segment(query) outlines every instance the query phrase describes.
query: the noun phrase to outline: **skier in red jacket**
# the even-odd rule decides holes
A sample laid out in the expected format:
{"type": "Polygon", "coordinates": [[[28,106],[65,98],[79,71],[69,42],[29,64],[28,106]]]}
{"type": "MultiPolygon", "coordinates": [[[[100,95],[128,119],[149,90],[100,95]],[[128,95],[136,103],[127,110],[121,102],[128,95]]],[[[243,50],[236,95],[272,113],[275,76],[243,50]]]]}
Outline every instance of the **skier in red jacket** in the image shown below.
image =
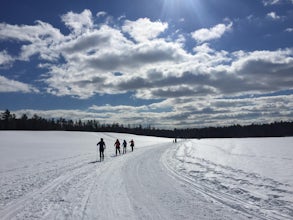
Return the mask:
{"type": "Polygon", "coordinates": [[[120,149],[120,143],[118,139],[117,139],[114,145],[116,148],[116,157],[119,151],[119,156],[121,154],[120,149]]]}
{"type": "Polygon", "coordinates": [[[133,138],[130,142],[130,145],[133,152],[134,144],[133,138]]]}

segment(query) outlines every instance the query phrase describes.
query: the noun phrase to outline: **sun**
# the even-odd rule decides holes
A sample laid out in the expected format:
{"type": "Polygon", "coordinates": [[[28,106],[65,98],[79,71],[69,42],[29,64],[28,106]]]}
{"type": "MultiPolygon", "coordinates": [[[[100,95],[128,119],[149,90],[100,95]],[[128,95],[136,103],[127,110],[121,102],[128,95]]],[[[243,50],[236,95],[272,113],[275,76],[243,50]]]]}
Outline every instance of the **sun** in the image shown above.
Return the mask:
{"type": "Polygon", "coordinates": [[[191,19],[195,19],[199,22],[203,16],[204,11],[205,13],[204,7],[205,9],[204,4],[202,0],[161,0],[162,2],[162,9],[161,14],[162,18],[169,20],[186,21],[190,21],[191,19]]]}

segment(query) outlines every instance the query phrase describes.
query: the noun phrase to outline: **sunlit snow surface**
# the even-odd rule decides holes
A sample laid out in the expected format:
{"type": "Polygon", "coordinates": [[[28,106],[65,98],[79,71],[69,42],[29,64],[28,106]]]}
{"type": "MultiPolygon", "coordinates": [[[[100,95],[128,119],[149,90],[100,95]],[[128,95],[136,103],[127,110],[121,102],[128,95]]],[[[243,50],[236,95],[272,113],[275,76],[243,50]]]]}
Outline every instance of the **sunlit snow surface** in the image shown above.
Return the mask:
{"type": "Polygon", "coordinates": [[[250,210],[263,216],[272,217],[272,219],[293,219],[293,137],[285,137],[283,138],[264,138],[220,139],[183,140],[178,143],[176,149],[168,151],[166,161],[172,171],[199,187],[199,189],[210,194],[222,202],[226,203],[231,206],[239,206],[239,209],[250,210]]]}
{"type": "Polygon", "coordinates": [[[172,216],[174,207],[166,209],[164,205],[177,204],[178,199],[166,192],[162,184],[160,189],[152,188],[161,179],[170,181],[168,190],[178,190],[178,196],[183,196],[182,191],[189,193],[188,200],[192,198],[190,203],[184,198],[180,198],[184,207],[176,212],[181,215],[190,207],[205,207],[206,211],[196,212],[202,216],[194,216],[186,213],[187,219],[239,219],[239,215],[246,219],[293,219],[293,137],[274,138],[214,139],[204,139],[180,140],[175,145],[171,139],[131,135],[127,134],[47,131],[0,131],[0,219],[101,219],[101,213],[94,208],[97,203],[109,208],[105,219],[137,219],[137,215],[141,217],[147,212],[145,219],[152,217],[153,211],[157,210],[157,215],[163,219],[167,216],[172,216]],[[128,141],[135,139],[135,152],[116,158],[114,144],[116,139],[128,141]],[[96,143],[103,137],[106,143],[105,159],[103,163],[95,163],[98,159],[96,143]],[[143,198],[139,204],[137,199],[146,196],[143,192],[156,197],[147,204],[143,198]],[[120,207],[122,201],[137,201],[126,206],[118,212],[115,204],[120,207]],[[150,177],[145,173],[134,173],[149,168],[150,177]],[[137,186],[134,191],[126,191],[128,185],[137,186]],[[145,181],[137,185],[142,175],[145,181]],[[99,196],[108,197],[104,203],[99,196]],[[162,208],[156,210],[163,200],[162,208]],[[147,159],[146,155],[151,155],[152,159],[147,159]],[[165,175],[169,175],[173,178],[169,179],[165,175]],[[133,209],[137,206],[143,209],[133,209]],[[119,188],[114,188],[119,183],[119,188]],[[167,197],[162,199],[162,194],[167,197]],[[156,181],[151,180],[156,177],[156,181]]]}
{"type": "MultiPolygon", "coordinates": [[[[128,143],[133,138],[135,142],[135,149],[151,146],[159,143],[170,142],[170,140],[163,138],[157,138],[125,134],[111,133],[77,132],[49,131],[0,131],[0,209],[16,201],[21,201],[21,197],[27,199],[27,195],[32,195],[35,190],[39,189],[43,192],[42,188],[50,184],[59,178],[60,182],[64,182],[62,178],[67,181],[75,175],[77,170],[80,176],[84,175],[88,175],[90,165],[99,160],[96,144],[103,138],[106,144],[105,157],[105,162],[115,156],[115,149],[114,144],[117,138],[122,142],[125,138],[128,143]]],[[[65,189],[60,189],[60,194],[64,193],[65,189]]],[[[130,151],[130,147],[128,147],[128,152],[130,151]]]]}
{"type": "Polygon", "coordinates": [[[36,165],[36,163],[40,165],[47,162],[60,159],[66,163],[66,158],[71,161],[75,157],[84,157],[85,160],[96,160],[97,158],[96,144],[103,138],[106,144],[106,148],[105,153],[107,158],[114,155],[115,151],[114,144],[116,139],[120,139],[121,145],[124,138],[128,143],[128,147],[131,139],[135,139],[135,147],[138,148],[149,146],[162,142],[170,142],[164,138],[158,138],[116,133],[73,132],[53,131],[0,131],[0,147],[1,153],[0,168],[0,172],[12,170],[23,167],[28,167],[36,165]]]}

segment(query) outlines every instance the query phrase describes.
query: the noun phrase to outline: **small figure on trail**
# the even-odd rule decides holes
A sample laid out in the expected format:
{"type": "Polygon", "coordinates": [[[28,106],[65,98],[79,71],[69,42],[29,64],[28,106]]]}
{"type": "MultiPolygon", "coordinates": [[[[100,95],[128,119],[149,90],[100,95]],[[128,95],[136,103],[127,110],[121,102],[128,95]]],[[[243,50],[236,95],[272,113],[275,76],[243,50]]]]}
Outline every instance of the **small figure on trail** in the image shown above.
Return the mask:
{"type": "Polygon", "coordinates": [[[123,154],[126,154],[126,151],[127,143],[125,139],[123,142],[123,154]]]}
{"type": "Polygon", "coordinates": [[[133,152],[134,144],[133,138],[130,142],[130,145],[133,152]]]}
{"type": "Polygon", "coordinates": [[[106,145],[103,139],[104,138],[101,138],[100,142],[97,143],[97,146],[99,146],[100,160],[100,161],[104,160],[104,150],[106,147],[106,145]]]}
{"type": "Polygon", "coordinates": [[[117,139],[114,145],[116,148],[116,157],[119,151],[119,156],[121,154],[120,149],[120,143],[118,139],[117,139]]]}

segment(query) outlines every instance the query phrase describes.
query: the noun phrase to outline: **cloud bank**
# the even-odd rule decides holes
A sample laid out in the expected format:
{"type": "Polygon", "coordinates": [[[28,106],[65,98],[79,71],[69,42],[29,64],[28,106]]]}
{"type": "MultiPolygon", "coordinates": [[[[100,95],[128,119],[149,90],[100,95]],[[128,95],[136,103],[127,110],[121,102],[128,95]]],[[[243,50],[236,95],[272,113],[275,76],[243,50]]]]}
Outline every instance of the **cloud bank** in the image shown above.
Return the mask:
{"type": "MultiPolygon", "coordinates": [[[[84,99],[103,94],[121,94],[129,92],[134,93],[134,98],[154,100],[154,105],[146,106],[92,106],[85,112],[75,114],[87,118],[93,117],[102,120],[109,118],[123,122],[131,119],[136,123],[150,123],[155,124],[158,119],[166,126],[180,126],[182,123],[196,125],[195,120],[202,125],[211,125],[215,123],[236,123],[242,121],[277,119],[287,119],[293,116],[288,109],[292,108],[292,96],[284,96],[259,98],[247,98],[253,95],[268,94],[280,91],[292,90],[293,80],[293,48],[285,48],[272,51],[267,50],[247,51],[240,50],[231,52],[212,48],[209,42],[230,34],[233,30],[233,23],[221,23],[209,28],[199,29],[189,33],[194,45],[192,50],[186,50],[186,37],[170,32],[168,23],[142,18],[132,21],[125,18],[119,18],[116,22],[98,22],[97,18],[108,16],[106,12],[98,12],[94,17],[89,9],[79,13],[69,12],[61,16],[61,20],[68,29],[68,35],[64,34],[57,28],[46,22],[38,21],[33,25],[13,25],[4,23],[0,23],[0,41],[14,41],[23,43],[17,56],[9,55],[7,51],[0,51],[0,66],[12,65],[16,60],[28,63],[33,56],[37,56],[39,60],[39,67],[47,72],[36,78],[46,85],[45,92],[58,96],[68,96],[84,99]],[[246,98],[235,100],[234,97],[246,96],[246,98]],[[280,112],[280,106],[285,110],[280,112]],[[268,106],[272,107],[270,112],[268,106]]],[[[11,80],[1,75],[0,80],[0,92],[14,91],[29,92],[40,92],[34,86],[11,80]]],[[[276,4],[280,1],[262,1],[266,5],[276,4]]],[[[277,19],[277,14],[269,13],[271,19],[277,19]]],[[[74,116],[75,112],[65,114],[74,116]]]]}
{"type": "Polygon", "coordinates": [[[27,84],[13,80],[11,80],[5,77],[1,76],[0,77],[0,93],[3,92],[14,92],[31,93],[38,93],[39,91],[38,89],[28,84],[27,84]]]}

